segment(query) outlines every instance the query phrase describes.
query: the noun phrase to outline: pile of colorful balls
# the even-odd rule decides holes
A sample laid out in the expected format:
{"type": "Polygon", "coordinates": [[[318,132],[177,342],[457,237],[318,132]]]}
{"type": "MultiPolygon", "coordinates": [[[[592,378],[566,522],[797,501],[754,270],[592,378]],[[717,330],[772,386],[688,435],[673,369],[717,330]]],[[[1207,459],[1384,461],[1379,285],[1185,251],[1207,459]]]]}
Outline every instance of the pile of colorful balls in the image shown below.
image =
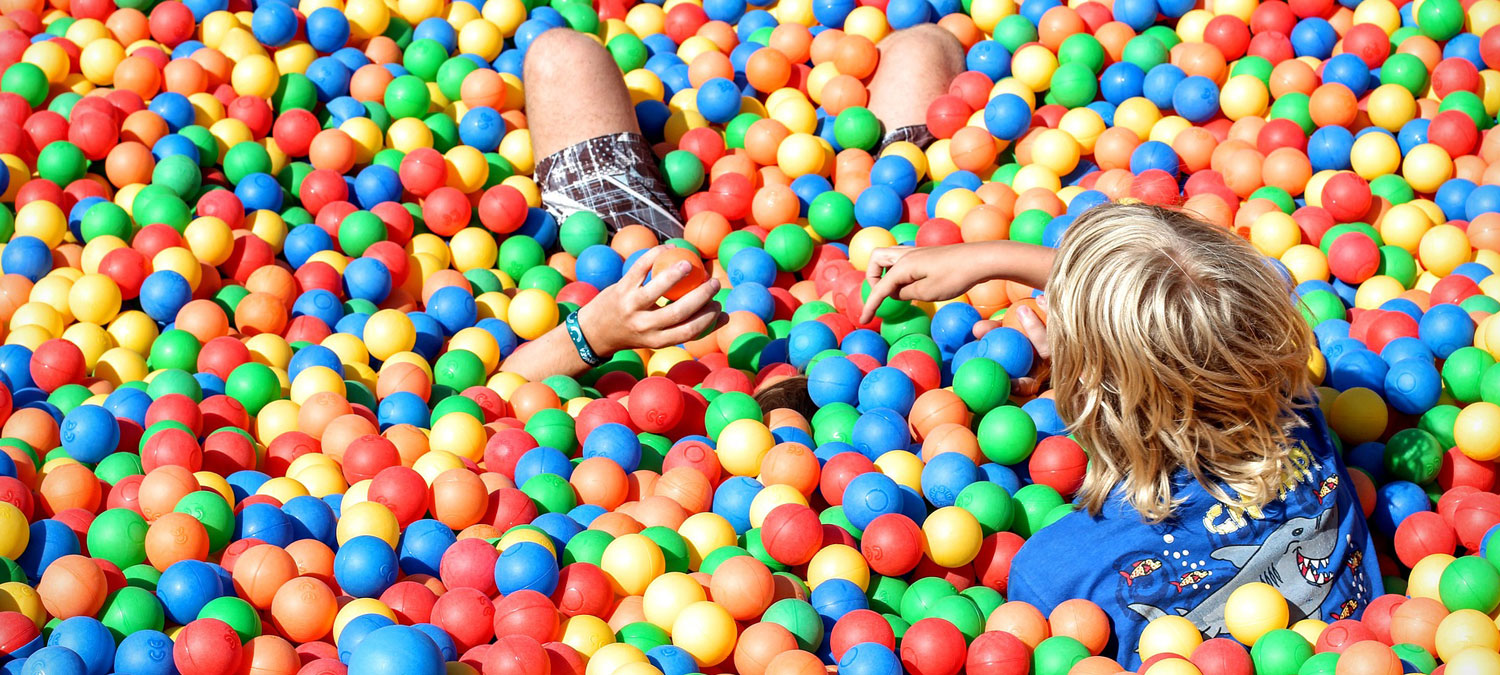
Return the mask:
{"type": "Polygon", "coordinates": [[[1206,640],[1184,617],[1158,618],[1140,639],[1141,672],[1156,675],[1500,674],[1500,318],[1500,0],[1077,0],[785,0],[764,8],[742,0],[456,0],[0,0],[0,548],[0,672],[28,675],[683,675],[689,673],[892,675],[1116,675],[1108,618],[1093,602],[1070,600],[1049,613],[1005,598],[1009,562],[1028,536],[1069,511],[1089,455],[1067,435],[1050,396],[1011,395],[1036,358],[1013,309],[1037,305],[1035,289],[992,281],[937,305],[888,300],[873,323],[857,324],[869,254],[880,246],[1008,239],[1053,246],[1080,212],[1109,199],[1180,205],[1241,234],[1293,277],[1321,349],[1310,366],[1377,541],[1386,594],[1354,616],[1290,620],[1285,600],[1263,583],[1240,587],[1225,608],[1229,637],[1206,640]],[[529,44],[554,26],[597,35],[623,71],[641,124],[688,219],[677,253],[723,281],[727,325],[683,346],[622,352],[582,376],[527,382],[497,365],[612,283],[657,237],[638,225],[613,232],[587,211],[558,221],[541,209],[519,73],[529,44]],[[930,148],[899,142],[872,156],[881,134],[865,90],[886,35],[934,22],[964,44],[967,69],[929,109],[930,148]],[[762,410],[750,395],[760,383],[806,373],[817,414],[762,410]],[[975,340],[974,324],[993,317],[1003,325],[975,340]]]}

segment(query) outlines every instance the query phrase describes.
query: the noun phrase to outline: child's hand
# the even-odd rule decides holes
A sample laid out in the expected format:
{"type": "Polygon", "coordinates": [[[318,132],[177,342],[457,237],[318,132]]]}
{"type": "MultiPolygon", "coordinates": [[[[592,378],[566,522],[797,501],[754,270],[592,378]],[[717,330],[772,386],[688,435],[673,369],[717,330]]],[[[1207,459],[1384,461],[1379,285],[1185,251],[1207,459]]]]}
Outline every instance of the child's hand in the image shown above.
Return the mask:
{"type": "MultiPolygon", "coordinates": [[[[1026,377],[1017,378],[1012,381],[1012,394],[1024,396],[1033,396],[1041,393],[1043,384],[1050,374],[1050,350],[1048,340],[1048,327],[1030,307],[1022,306],[1015,309],[1018,315],[1022,331],[1030,340],[1037,355],[1031,371],[1026,377]]],[[[1002,325],[1000,321],[983,320],[975,324],[973,331],[975,338],[983,338],[985,334],[1002,325]]],[[[1041,296],[1037,302],[1044,312],[1047,308],[1046,296],[1041,296]]]]}
{"type": "Polygon", "coordinates": [[[595,350],[605,356],[621,350],[643,347],[657,349],[694,340],[718,323],[722,315],[720,304],[712,300],[720,285],[717,279],[710,278],[675,301],[660,308],[657,303],[665,292],[687,276],[691,269],[687,262],[682,262],[654,276],[642,285],[655,260],[664,248],[656,247],[643,254],[618,282],[604,289],[579,311],[579,319],[585,335],[595,350]]]}
{"type": "Polygon", "coordinates": [[[866,270],[868,282],[873,286],[861,314],[860,323],[867,323],[872,320],[881,301],[888,297],[895,297],[903,300],[936,301],[952,299],[966,292],[985,277],[984,270],[972,260],[965,260],[964,245],[953,245],[915,248],[908,246],[887,247],[873,250],[866,270]]]}

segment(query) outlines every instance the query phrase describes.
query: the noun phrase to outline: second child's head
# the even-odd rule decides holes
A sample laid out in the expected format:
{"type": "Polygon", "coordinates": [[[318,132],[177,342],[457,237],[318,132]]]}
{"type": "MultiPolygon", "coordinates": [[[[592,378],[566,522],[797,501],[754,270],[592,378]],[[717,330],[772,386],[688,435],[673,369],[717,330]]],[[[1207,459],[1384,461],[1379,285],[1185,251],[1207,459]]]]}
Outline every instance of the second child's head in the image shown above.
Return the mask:
{"type": "Polygon", "coordinates": [[[1292,467],[1288,450],[1289,434],[1297,425],[1294,410],[1310,392],[1308,365],[1313,336],[1292,298],[1290,284],[1266,258],[1233,233],[1180,212],[1143,205],[1103,205],[1084,214],[1066,231],[1047,289],[1053,384],[1059,413],[1081,444],[1091,452],[1091,463],[1079,495],[1084,506],[1095,513],[1116,490],[1148,520],[1161,520],[1173,512],[1172,474],[1183,467],[1220,501],[1260,506],[1276,498],[1292,467]]]}

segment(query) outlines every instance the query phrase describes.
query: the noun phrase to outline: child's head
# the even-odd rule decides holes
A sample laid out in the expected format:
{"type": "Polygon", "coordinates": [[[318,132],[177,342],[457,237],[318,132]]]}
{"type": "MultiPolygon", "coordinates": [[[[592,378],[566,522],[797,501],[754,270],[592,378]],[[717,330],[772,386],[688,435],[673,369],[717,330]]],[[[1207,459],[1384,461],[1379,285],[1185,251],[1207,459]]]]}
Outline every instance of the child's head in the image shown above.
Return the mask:
{"type": "Polygon", "coordinates": [[[1146,518],[1156,521],[1172,515],[1171,474],[1183,466],[1220,501],[1261,505],[1275,499],[1291,468],[1287,434],[1296,426],[1293,401],[1311,391],[1307,367],[1313,337],[1291,296],[1290,284],[1263,256],[1235,234],[1177,211],[1142,205],[1106,205],[1085,213],[1066,232],[1047,288],[1052,377],[1059,414],[1093,457],[1079,497],[1095,513],[1116,488],[1146,518]]]}

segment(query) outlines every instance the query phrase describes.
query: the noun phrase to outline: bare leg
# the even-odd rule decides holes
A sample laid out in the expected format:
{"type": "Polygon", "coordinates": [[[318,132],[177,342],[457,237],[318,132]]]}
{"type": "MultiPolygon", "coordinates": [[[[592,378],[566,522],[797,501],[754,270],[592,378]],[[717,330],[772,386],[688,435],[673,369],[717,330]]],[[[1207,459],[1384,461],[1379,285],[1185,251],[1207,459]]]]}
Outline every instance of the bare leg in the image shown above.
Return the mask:
{"type": "Polygon", "coordinates": [[[935,24],[925,24],[894,32],[879,42],[880,62],[868,86],[870,111],[884,124],[887,133],[903,127],[925,124],[927,109],[934,100],[947,93],[951,80],[965,70],[963,49],[957,38],[947,30],[935,24]]]}
{"type": "Polygon", "coordinates": [[[640,131],[631,100],[618,65],[602,45],[589,36],[567,29],[552,29],[536,38],[529,47],[523,70],[526,115],[535,157],[540,159],[579,142],[606,135],[640,131]]]}

